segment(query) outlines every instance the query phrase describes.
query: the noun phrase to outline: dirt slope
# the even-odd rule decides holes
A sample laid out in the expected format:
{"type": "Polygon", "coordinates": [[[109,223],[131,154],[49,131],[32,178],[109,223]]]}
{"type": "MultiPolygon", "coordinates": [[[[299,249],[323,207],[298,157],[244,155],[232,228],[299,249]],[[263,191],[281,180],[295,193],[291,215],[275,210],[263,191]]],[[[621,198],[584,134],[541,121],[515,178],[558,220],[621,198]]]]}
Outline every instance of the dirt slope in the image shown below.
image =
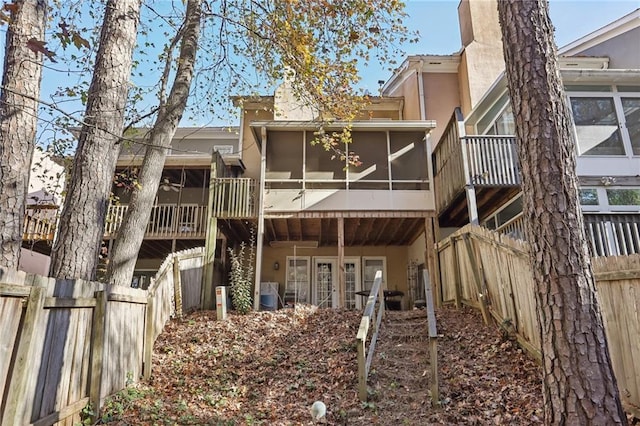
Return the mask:
{"type": "Polygon", "coordinates": [[[542,406],[538,367],[494,327],[484,327],[480,315],[469,309],[445,308],[437,312],[438,331],[442,336],[439,347],[441,407],[431,408],[429,393],[430,380],[425,311],[387,312],[370,379],[371,399],[364,405],[357,398],[357,371],[355,339],[361,312],[334,310],[318,310],[305,306],[300,309],[257,313],[244,316],[231,315],[227,321],[217,323],[214,312],[195,313],[182,320],[172,321],[157,341],[154,351],[152,380],[127,390],[108,403],[104,421],[113,424],[246,425],[256,424],[273,425],[312,424],[308,409],[315,400],[322,400],[327,406],[327,423],[360,425],[387,424],[425,425],[430,424],[534,424],[540,422],[542,406]]]}

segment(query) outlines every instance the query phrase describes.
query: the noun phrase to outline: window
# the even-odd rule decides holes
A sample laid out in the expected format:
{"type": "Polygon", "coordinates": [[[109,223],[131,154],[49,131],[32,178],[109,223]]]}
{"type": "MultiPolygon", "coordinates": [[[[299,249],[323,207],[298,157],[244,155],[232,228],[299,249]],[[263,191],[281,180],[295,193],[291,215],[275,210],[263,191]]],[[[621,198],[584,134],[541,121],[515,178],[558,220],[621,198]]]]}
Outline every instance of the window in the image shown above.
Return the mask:
{"type": "Polygon", "coordinates": [[[386,257],[363,257],[363,282],[364,286],[363,290],[370,291],[374,281],[375,275],[378,270],[382,270],[383,282],[383,287],[386,280],[386,257]]]}
{"type": "Polygon", "coordinates": [[[623,98],[621,101],[624,114],[624,118],[631,143],[634,156],[635,155],[640,155],[640,98],[623,98]]]}
{"type": "Polygon", "coordinates": [[[625,152],[621,135],[619,129],[619,124],[614,104],[613,98],[580,97],[571,99],[571,105],[575,126],[580,155],[625,155],[625,152]]]}
{"type": "Polygon", "coordinates": [[[608,204],[611,206],[629,206],[640,205],[640,189],[607,189],[606,191],[608,204]]]}
{"type": "Polygon", "coordinates": [[[487,130],[486,133],[488,135],[515,135],[515,123],[512,108],[510,103],[500,114],[487,130]]]}
{"type": "Polygon", "coordinates": [[[608,86],[570,85],[566,87],[569,93],[570,103],[575,125],[579,155],[590,156],[627,156],[640,155],[640,98],[638,94],[640,86],[608,86]]]}
{"type": "Polygon", "coordinates": [[[590,188],[586,189],[579,189],[580,204],[584,206],[587,205],[599,205],[597,190],[594,188],[590,188]]]}

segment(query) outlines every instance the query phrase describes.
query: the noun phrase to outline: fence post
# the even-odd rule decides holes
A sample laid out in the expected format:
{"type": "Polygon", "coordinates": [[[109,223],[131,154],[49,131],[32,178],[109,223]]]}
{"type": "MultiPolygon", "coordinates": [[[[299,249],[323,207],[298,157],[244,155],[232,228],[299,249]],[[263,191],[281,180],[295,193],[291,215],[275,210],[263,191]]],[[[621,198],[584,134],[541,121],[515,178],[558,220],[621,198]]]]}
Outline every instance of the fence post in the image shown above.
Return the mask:
{"type": "Polygon", "coordinates": [[[428,325],[431,377],[432,381],[431,386],[431,397],[433,406],[439,406],[439,388],[438,365],[438,338],[435,315],[433,297],[428,273],[423,271],[423,277],[425,289],[426,307],[427,311],[428,325]]]}
{"type": "Polygon", "coordinates": [[[451,238],[452,256],[452,262],[454,270],[454,277],[453,275],[454,283],[454,292],[456,310],[461,308],[461,292],[460,267],[457,250],[457,239],[454,237],[451,238]]]}
{"type": "Polygon", "coordinates": [[[105,330],[107,303],[107,290],[95,292],[96,304],[93,314],[91,344],[91,360],[90,383],[90,402],[94,415],[94,420],[98,419],[101,408],[101,392],[103,361],[105,338],[105,330]]]}
{"type": "Polygon", "coordinates": [[[143,377],[148,380],[151,376],[152,368],[152,356],[154,340],[154,319],[155,297],[155,293],[149,293],[147,303],[145,317],[145,327],[143,363],[143,377]]]}
{"type": "Polygon", "coordinates": [[[47,278],[37,276],[34,284],[27,299],[27,304],[22,327],[17,344],[17,353],[15,363],[12,369],[12,373],[8,379],[9,385],[4,413],[1,424],[6,425],[23,424],[23,415],[26,389],[29,376],[34,373],[28,365],[29,355],[31,354],[33,345],[37,337],[36,335],[41,315],[43,314],[46,289],[37,282],[47,278]]]}
{"type": "Polygon", "coordinates": [[[358,365],[358,396],[361,401],[366,401],[368,396],[367,387],[366,347],[366,340],[370,321],[369,317],[364,316],[361,320],[357,337],[358,365]]]}
{"type": "Polygon", "coordinates": [[[182,291],[181,283],[180,264],[180,255],[174,255],[173,262],[173,280],[174,290],[175,310],[177,318],[182,318],[183,314],[182,291]]]}

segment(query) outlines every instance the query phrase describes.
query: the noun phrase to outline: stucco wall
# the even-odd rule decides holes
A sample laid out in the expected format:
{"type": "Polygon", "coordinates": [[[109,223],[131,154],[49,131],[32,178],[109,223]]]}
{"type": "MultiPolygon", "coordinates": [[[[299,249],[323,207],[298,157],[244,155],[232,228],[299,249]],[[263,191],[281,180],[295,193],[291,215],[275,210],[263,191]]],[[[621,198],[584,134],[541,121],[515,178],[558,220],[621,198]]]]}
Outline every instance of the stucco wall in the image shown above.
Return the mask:
{"type": "Polygon", "coordinates": [[[445,130],[455,108],[460,105],[460,99],[458,81],[457,75],[453,73],[423,73],[423,81],[426,111],[426,120],[436,120],[436,128],[431,131],[431,141],[434,148],[445,130]]]}
{"type": "Polygon", "coordinates": [[[18,269],[25,272],[48,276],[48,274],[50,263],[50,257],[45,255],[22,248],[21,247],[21,252],[19,264],[18,269]]]}
{"type": "Polygon", "coordinates": [[[389,96],[398,97],[403,97],[405,101],[403,111],[403,120],[420,120],[419,91],[417,75],[413,71],[393,92],[389,93],[389,96]]]}
{"type": "Polygon", "coordinates": [[[637,41],[640,40],[640,27],[635,29],[608,40],[600,44],[575,54],[574,56],[605,56],[610,58],[609,69],[640,69],[640,48],[637,41]]]}

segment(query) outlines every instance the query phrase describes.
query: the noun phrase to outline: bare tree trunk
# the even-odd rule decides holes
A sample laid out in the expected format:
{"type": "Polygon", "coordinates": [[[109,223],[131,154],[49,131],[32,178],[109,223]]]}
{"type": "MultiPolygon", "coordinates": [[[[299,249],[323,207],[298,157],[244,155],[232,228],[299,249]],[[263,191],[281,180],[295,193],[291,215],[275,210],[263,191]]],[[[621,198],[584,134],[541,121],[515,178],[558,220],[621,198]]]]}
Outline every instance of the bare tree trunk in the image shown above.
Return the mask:
{"type": "Polygon", "coordinates": [[[61,278],[95,279],[108,204],[122,130],[132,64],[132,56],[135,45],[140,12],[141,0],[108,0],[106,7],[94,73],[89,91],[85,116],[72,169],[72,174],[62,213],[56,242],[53,248],[50,272],[51,276],[61,278]]]}
{"type": "MultiPolygon", "coordinates": [[[[148,143],[138,179],[139,186],[134,187],[129,205],[111,252],[108,268],[109,281],[118,285],[130,285],[133,275],[138,254],[143,240],[146,227],[154,202],[164,165],[166,153],[186,107],[193,77],[199,38],[202,0],[188,0],[184,25],[177,37],[181,39],[180,53],[174,82],[166,102],[161,99],[157,118],[148,138],[148,143]]],[[[169,77],[167,72],[163,75],[164,81],[169,77]]]]}
{"type": "Polygon", "coordinates": [[[571,114],[566,101],[557,61],[557,53],[546,0],[500,0],[498,6],[502,31],[508,83],[515,119],[523,184],[524,212],[536,285],[535,291],[543,353],[543,386],[546,424],[595,425],[626,424],[626,418],[621,406],[617,385],[613,372],[595,287],[579,204],[575,152],[575,142],[571,124],[571,114]]]}
{"type": "Polygon", "coordinates": [[[4,68],[0,93],[0,179],[0,266],[14,269],[18,268],[22,239],[26,197],[28,193],[28,184],[37,126],[38,106],[36,100],[39,96],[43,57],[42,53],[28,47],[30,41],[43,41],[46,22],[47,2],[43,0],[25,0],[14,2],[15,11],[11,13],[11,20],[7,29],[5,49],[4,68]],[[21,94],[29,95],[24,98],[21,94]]]}

